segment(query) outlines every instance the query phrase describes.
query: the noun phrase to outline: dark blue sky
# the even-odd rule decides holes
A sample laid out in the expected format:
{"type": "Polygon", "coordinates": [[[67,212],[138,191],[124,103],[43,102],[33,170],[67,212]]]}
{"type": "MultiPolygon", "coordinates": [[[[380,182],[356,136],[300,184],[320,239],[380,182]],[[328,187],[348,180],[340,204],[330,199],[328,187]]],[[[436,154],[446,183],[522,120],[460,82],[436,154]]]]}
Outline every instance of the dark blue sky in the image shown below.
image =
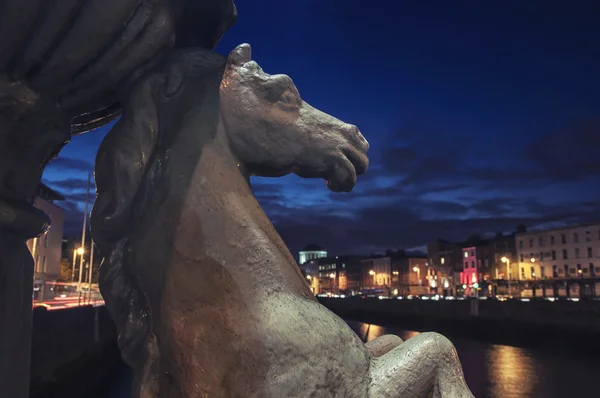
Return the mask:
{"type": "MultiPolygon", "coordinates": [[[[307,243],[319,243],[334,253],[420,246],[439,237],[454,240],[476,233],[513,230],[518,223],[535,226],[600,219],[600,10],[594,1],[505,1],[486,6],[481,1],[413,1],[305,0],[301,1],[239,0],[239,21],[224,37],[217,50],[225,54],[243,41],[252,44],[253,56],[266,72],[290,74],[306,102],[347,122],[357,124],[371,144],[371,166],[351,194],[330,194],[323,182],[291,176],[275,179],[254,179],[257,197],[293,252],[307,243]]],[[[81,221],[83,187],[100,142],[107,127],[74,138],[44,174],[44,181],[67,195],[68,229],[73,230],[81,221]]]]}

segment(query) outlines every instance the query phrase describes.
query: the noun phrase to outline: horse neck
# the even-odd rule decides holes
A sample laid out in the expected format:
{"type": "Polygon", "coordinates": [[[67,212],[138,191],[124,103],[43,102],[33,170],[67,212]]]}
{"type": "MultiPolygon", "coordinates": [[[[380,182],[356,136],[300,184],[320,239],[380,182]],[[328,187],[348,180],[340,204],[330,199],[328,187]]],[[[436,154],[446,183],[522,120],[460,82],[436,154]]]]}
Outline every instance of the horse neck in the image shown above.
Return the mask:
{"type": "MultiPolygon", "coordinates": [[[[250,188],[248,176],[244,174],[243,165],[231,151],[228,143],[224,124],[220,120],[215,138],[205,142],[197,163],[189,179],[189,187],[183,201],[181,223],[196,220],[198,243],[195,247],[185,246],[195,258],[201,258],[205,256],[223,265],[230,274],[239,276],[238,283],[245,284],[248,289],[286,290],[310,298],[314,298],[292,256],[255,198],[250,188]]],[[[187,227],[183,233],[193,233],[187,227]]]]}

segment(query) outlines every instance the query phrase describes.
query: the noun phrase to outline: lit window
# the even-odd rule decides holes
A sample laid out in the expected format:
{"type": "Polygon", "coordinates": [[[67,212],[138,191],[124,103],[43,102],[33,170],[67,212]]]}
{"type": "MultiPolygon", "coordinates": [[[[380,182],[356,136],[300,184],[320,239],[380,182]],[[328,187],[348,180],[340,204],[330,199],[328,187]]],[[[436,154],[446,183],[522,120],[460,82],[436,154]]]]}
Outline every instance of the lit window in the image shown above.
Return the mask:
{"type": "Polygon", "coordinates": [[[445,262],[445,258],[443,257],[441,257],[441,264],[444,264],[445,262]]]}
{"type": "Polygon", "coordinates": [[[465,258],[468,257],[468,252],[466,251],[465,250],[464,255],[465,258]]]}

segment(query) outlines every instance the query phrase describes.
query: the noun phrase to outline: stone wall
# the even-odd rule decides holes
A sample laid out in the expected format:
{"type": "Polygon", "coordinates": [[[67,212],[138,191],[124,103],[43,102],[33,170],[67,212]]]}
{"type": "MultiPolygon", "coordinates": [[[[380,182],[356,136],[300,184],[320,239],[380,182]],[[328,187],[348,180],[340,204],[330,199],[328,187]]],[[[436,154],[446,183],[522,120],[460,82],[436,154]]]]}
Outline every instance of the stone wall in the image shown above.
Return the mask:
{"type": "Polygon", "coordinates": [[[584,343],[586,348],[600,350],[600,301],[583,302],[559,301],[554,302],[544,301],[512,301],[480,300],[446,301],[354,299],[318,299],[321,303],[343,318],[407,330],[434,331],[457,338],[485,340],[489,342],[519,346],[544,345],[573,345],[579,342],[584,343]],[[478,308],[473,311],[474,304],[478,308]]]}

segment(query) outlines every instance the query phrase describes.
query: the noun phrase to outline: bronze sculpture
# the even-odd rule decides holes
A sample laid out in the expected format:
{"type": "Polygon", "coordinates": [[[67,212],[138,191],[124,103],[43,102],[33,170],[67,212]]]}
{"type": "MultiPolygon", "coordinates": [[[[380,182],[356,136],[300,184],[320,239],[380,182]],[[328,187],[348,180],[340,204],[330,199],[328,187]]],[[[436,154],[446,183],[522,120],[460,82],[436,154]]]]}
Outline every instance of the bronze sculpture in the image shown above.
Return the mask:
{"type": "Polygon", "coordinates": [[[250,175],[278,176],[289,173],[327,179],[330,190],[349,191],[367,166],[367,143],[357,129],[303,103],[290,78],[282,75],[267,76],[250,58],[250,47],[242,44],[226,59],[210,51],[237,17],[232,0],[63,0],[49,3],[38,0],[1,0],[0,5],[0,294],[0,396],[27,397],[31,316],[32,261],[24,241],[48,228],[48,218],[30,205],[44,165],[53,158],[72,135],[85,132],[124,114],[99,151],[96,168],[99,195],[93,214],[93,234],[105,258],[102,273],[102,292],[119,329],[124,359],[135,369],[135,397],[241,396],[246,397],[324,396],[357,397],[469,396],[453,346],[440,335],[423,334],[404,343],[396,336],[385,336],[364,346],[344,322],[316,302],[288,251],[251,193],[250,175]]]}
{"type": "Polygon", "coordinates": [[[237,15],[233,0],[0,0],[0,397],[25,398],[29,396],[29,382],[33,276],[33,260],[26,246],[26,240],[41,234],[49,227],[49,218],[31,205],[45,165],[56,156],[73,134],[80,134],[107,123],[120,115],[121,103],[127,95],[129,82],[149,68],[176,44],[198,46],[212,49],[226,30],[235,22],[237,15]]]}
{"type": "Polygon", "coordinates": [[[156,72],[140,79],[124,109],[123,117],[102,143],[96,162],[97,199],[92,215],[93,235],[106,260],[101,269],[101,288],[108,308],[117,323],[123,356],[135,371],[134,397],[305,397],[326,396],[349,397],[421,397],[431,393],[437,397],[470,397],[456,353],[450,341],[436,334],[422,334],[404,343],[396,336],[386,336],[365,346],[341,319],[316,302],[294,260],[251,192],[250,175],[277,176],[292,173],[305,177],[324,178],[332,191],[350,191],[367,167],[368,143],[356,128],[315,109],[302,100],[291,79],[285,75],[267,75],[251,58],[250,45],[242,45],[233,50],[227,60],[212,51],[192,49],[172,54],[156,72]]]}

